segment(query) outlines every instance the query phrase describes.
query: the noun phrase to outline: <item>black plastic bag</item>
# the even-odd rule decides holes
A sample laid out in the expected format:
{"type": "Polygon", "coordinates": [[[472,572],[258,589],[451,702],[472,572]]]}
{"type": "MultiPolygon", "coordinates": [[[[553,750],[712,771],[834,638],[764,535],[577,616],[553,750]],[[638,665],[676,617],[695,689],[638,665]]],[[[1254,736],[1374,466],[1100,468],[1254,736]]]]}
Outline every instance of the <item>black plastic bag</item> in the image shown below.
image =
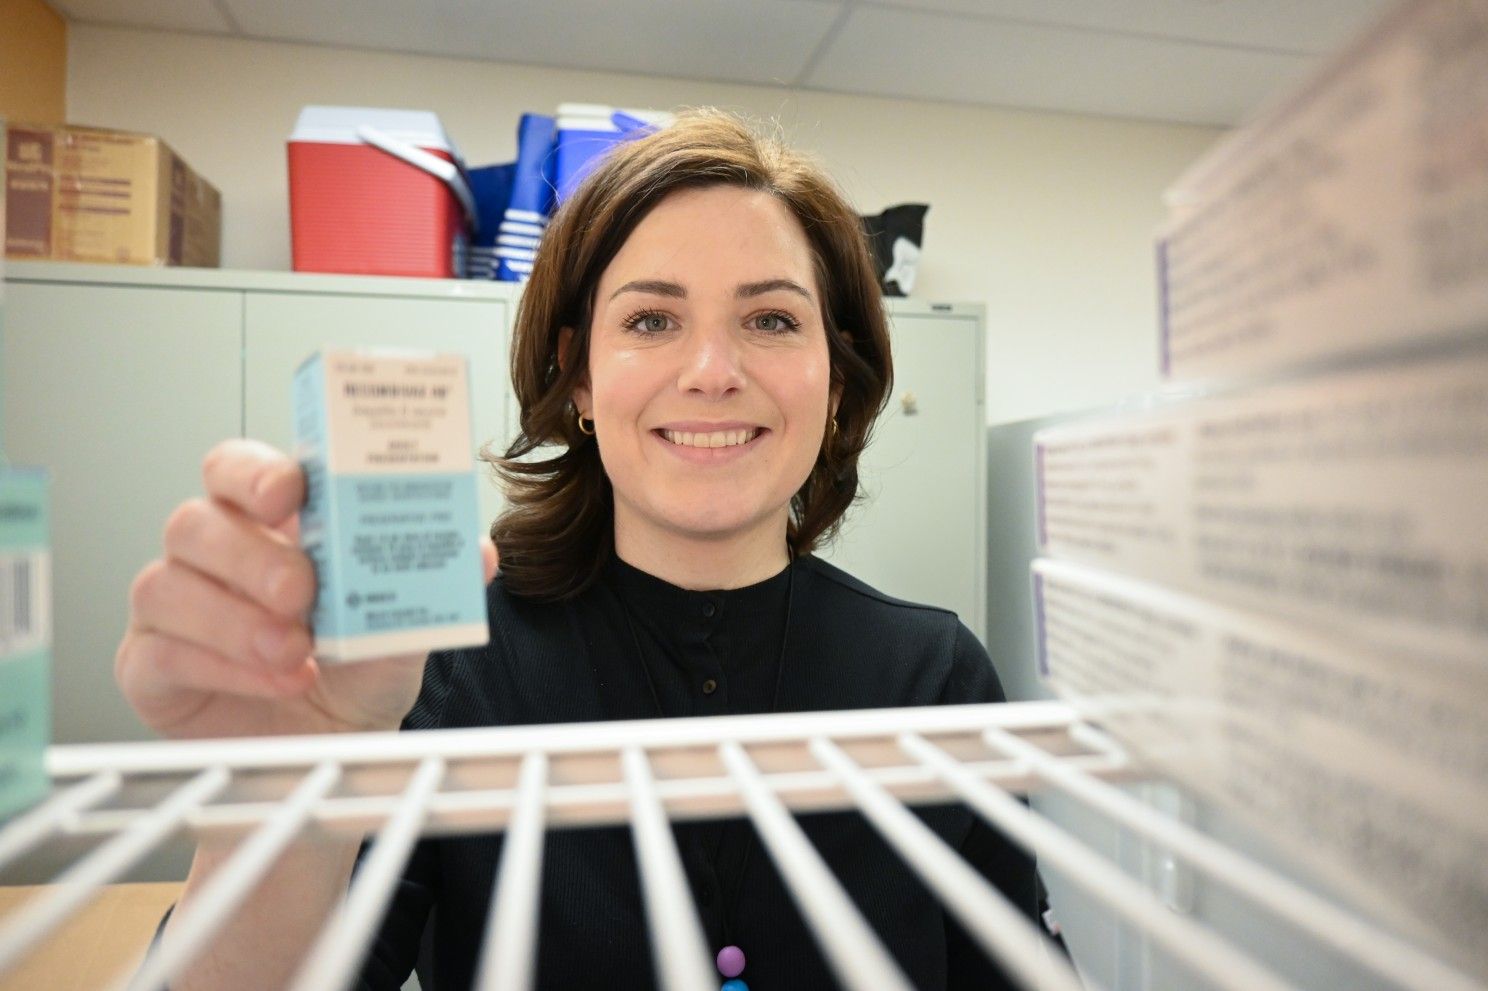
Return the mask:
{"type": "Polygon", "coordinates": [[[925,215],[929,208],[927,204],[903,204],[888,208],[878,215],[860,217],[869,241],[881,289],[886,296],[906,296],[912,291],[921,251],[925,215]]]}

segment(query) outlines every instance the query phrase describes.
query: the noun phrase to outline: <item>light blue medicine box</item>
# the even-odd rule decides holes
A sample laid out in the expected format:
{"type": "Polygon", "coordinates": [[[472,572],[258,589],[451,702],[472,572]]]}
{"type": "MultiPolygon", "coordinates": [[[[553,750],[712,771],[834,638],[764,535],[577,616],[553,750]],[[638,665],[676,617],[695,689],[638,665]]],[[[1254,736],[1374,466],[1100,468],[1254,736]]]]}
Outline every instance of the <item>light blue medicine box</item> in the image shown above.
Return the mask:
{"type": "Polygon", "coordinates": [[[300,520],[300,542],[317,569],[318,591],[312,618],[316,657],[326,661],[347,661],[485,644],[488,638],[467,362],[463,356],[417,352],[326,350],[309,357],[294,377],[296,454],[306,474],[307,498],[300,520]]]}
{"type": "Polygon", "coordinates": [[[51,650],[48,474],[40,469],[0,469],[0,820],[31,804],[47,793],[48,783],[43,764],[45,750],[50,738],[50,656],[51,650]]]}

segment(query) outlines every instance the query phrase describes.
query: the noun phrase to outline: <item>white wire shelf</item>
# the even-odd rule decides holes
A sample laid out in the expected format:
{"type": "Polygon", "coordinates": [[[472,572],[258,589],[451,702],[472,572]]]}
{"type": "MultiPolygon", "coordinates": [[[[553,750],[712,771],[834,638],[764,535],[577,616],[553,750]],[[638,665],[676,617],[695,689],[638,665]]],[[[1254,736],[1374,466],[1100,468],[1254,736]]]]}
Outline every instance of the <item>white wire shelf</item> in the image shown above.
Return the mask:
{"type": "Polygon", "coordinates": [[[990,956],[1027,989],[1077,991],[1081,983],[1048,938],[906,808],[907,804],[961,801],[1006,836],[1076,883],[1170,954],[1201,986],[1247,991],[1291,988],[1267,963],[1162,903],[1142,885],[1014,796],[1055,790],[1159,847],[1395,987],[1436,991],[1483,991],[1476,980],[1132,798],[1115,784],[1144,777],[1126,753],[1061,703],[1025,703],[334,736],[53,747],[47,757],[55,791],[47,800],[0,829],[0,870],[51,845],[86,840],[90,847],[40,895],[0,919],[0,980],[94,897],[175,834],[241,837],[232,858],[177,918],[168,937],[138,972],[117,974],[105,987],[135,991],[165,987],[202,951],[288,845],[309,832],[372,836],[370,854],[290,985],[297,991],[346,988],[352,983],[414,844],[422,836],[507,830],[477,986],[516,990],[532,987],[545,831],[591,823],[631,826],[659,984],[668,990],[718,987],[670,830],[672,821],[748,816],[844,989],[896,989],[910,986],[794,820],[795,812],[858,809],[990,956]]]}

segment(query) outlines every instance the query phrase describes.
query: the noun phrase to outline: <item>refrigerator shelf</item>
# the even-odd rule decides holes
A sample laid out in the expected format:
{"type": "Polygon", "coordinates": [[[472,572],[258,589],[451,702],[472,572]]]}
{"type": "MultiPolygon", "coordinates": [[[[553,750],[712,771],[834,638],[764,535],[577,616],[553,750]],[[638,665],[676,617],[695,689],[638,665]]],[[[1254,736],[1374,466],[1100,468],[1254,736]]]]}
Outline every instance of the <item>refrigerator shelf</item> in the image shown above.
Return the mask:
{"type": "Polygon", "coordinates": [[[1151,938],[1205,986],[1250,991],[1293,987],[1262,960],[1164,904],[1143,885],[1015,797],[1045,790],[1059,793],[1158,846],[1213,883],[1222,884],[1395,986],[1443,991],[1482,989],[1474,979],[1137,800],[1116,786],[1147,777],[1127,752],[1060,702],[1021,703],[352,735],[52,747],[47,756],[53,795],[0,829],[0,869],[50,844],[87,840],[90,847],[36,897],[0,920],[0,979],[107,886],[176,833],[240,837],[233,855],[174,921],[169,934],[136,972],[118,974],[106,987],[141,991],[168,986],[228,921],[262,875],[295,838],[316,831],[370,836],[372,845],[348,892],[289,985],[296,991],[346,988],[353,982],[413,846],[423,836],[506,830],[477,987],[521,990],[532,985],[545,831],[589,824],[628,824],[632,830],[659,985],[671,991],[718,987],[672,835],[671,822],[734,816],[749,817],[843,988],[904,989],[910,985],[793,819],[797,812],[858,809],[990,955],[1025,988],[1076,991],[1081,983],[1047,937],[909,811],[911,804],[959,801],[1151,938]]]}

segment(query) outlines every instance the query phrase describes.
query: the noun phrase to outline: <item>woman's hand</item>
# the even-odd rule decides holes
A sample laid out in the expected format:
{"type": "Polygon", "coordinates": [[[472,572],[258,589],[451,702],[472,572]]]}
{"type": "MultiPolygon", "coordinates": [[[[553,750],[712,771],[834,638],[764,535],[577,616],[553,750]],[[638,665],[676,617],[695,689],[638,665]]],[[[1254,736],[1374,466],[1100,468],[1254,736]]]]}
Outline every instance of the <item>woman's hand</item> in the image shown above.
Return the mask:
{"type": "MultiPolygon", "coordinates": [[[[132,584],[130,622],[116,655],[115,674],[123,693],[143,721],[162,736],[181,738],[396,729],[418,694],[425,654],[321,667],[310,655],[313,640],[306,620],[316,592],[312,564],[297,546],[297,512],[304,499],[304,480],[298,464],[264,443],[231,439],[215,447],[202,462],[206,496],[179,505],[165,526],[163,557],[144,566],[132,584]]],[[[496,553],[488,538],[482,540],[486,582],[495,573],[496,553]]]]}

